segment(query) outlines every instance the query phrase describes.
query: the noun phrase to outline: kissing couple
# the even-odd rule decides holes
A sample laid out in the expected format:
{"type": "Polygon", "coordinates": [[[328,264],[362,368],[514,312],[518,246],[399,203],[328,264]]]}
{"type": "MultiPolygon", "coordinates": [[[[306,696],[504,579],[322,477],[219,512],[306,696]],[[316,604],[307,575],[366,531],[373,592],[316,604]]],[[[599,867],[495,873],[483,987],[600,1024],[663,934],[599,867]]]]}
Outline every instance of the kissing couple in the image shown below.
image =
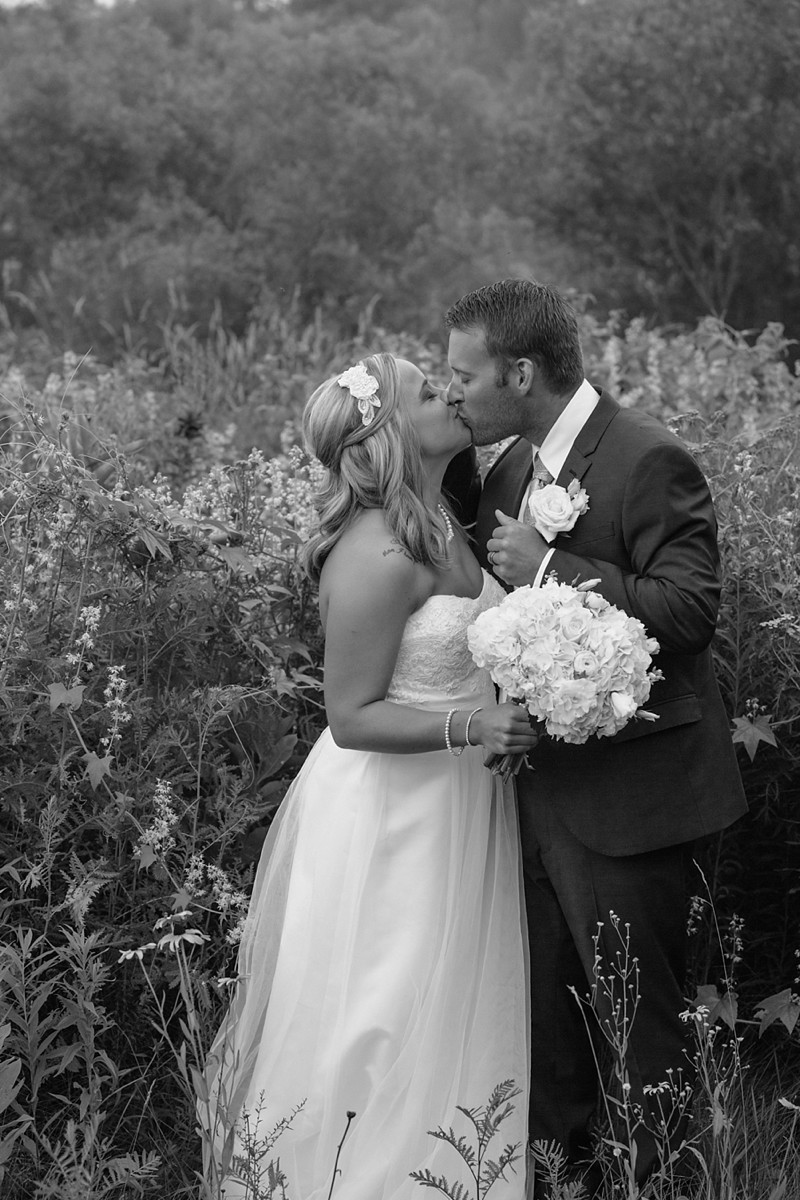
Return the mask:
{"type": "MultiPolygon", "coordinates": [[[[524,1151],[529,1142],[554,1143],[589,1197],[604,1186],[593,1139],[602,1079],[597,1028],[577,1002],[620,950],[614,927],[628,929],[630,954],[637,962],[639,1000],[627,1047],[626,1098],[635,1113],[635,1169],[640,1183],[659,1168],[657,1126],[666,1123],[670,1147],[679,1148],[685,1124],[676,1080],[689,1078],[683,992],[690,869],[696,841],[733,823],[746,806],[710,651],[721,593],[714,509],[704,476],[684,444],[650,415],[626,408],[585,379],[575,313],[554,288],[513,278],[471,292],[448,310],[450,382],[441,389],[411,362],[376,353],[320,385],[303,413],[307,447],[328,471],[317,501],[319,525],[302,552],[306,571],[317,583],[325,636],[324,695],[328,722],[271,825],[258,866],[231,1005],[209,1053],[205,1078],[210,1100],[197,1105],[210,1149],[206,1170],[226,1200],[251,1196],[270,1158],[278,1159],[292,1200],[327,1200],[332,1187],[341,1200],[415,1200],[421,1187],[411,1172],[456,1183],[468,1167],[437,1127],[470,1141],[471,1125],[460,1109],[484,1106],[497,1085],[512,1079],[518,1092],[486,1156],[502,1167],[491,1189],[495,1200],[546,1200],[548,1189],[524,1151]],[[518,586],[538,587],[550,576],[569,584],[592,581],[603,598],[641,622],[662,647],[648,707],[657,718],[578,745],[539,735],[525,708],[505,700],[469,653],[467,629],[518,586]],[[571,529],[547,538],[527,518],[532,491],[578,480],[589,503],[571,529]],[[510,782],[487,770],[485,756],[528,753],[529,761],[510,782]],[[474,447],[513,439],[480,483],[474,447]]],[[[597,988],[598,1022],[611,1016],[597,988]]]]}

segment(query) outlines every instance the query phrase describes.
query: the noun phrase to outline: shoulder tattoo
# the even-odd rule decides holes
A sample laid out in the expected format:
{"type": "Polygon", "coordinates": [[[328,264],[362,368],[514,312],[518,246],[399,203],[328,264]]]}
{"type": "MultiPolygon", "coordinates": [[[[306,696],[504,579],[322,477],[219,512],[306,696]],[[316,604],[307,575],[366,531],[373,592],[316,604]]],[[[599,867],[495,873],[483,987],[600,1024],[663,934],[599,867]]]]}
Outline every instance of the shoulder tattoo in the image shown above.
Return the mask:
{"type": "Polygon", "coordinates": [[[385,557],[391,554],[400,554],[407,558],[409,561],[414,562],[413,558],[406,548],[395,538],[393,538],[389,547],[385,548],[382,552],[382,556],[385,557]]]}

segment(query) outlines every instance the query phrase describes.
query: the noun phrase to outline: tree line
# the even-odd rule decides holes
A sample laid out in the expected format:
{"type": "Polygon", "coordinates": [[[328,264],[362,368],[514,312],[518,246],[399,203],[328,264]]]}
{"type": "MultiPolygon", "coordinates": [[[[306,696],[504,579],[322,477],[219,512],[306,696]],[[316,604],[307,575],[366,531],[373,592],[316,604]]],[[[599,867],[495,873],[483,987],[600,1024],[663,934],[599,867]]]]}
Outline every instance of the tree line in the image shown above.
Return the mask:
{"type": "Polygon", "coordinates": [[[41,328],[58,344],[111,357],[123,349],[158,347],[165,323],[205,326],[215,311],[232,331],[289,300],[352,331],[365,308],[374,304],[381,324],[428,336],[439,329],[443,307],[472,286],[503,275],[529,274],[594,297],[600,308],[644,315],[654,323],[686,325],[711,312],[741,330],[780,321],[792,336],[800,335],[800,162],[794,150],[800,139],[800,0],[540,0],[428,0],[120,0],[111,8],[85,0],[47,0],[0,11],[0,295],[13,326],[41,328]]]}

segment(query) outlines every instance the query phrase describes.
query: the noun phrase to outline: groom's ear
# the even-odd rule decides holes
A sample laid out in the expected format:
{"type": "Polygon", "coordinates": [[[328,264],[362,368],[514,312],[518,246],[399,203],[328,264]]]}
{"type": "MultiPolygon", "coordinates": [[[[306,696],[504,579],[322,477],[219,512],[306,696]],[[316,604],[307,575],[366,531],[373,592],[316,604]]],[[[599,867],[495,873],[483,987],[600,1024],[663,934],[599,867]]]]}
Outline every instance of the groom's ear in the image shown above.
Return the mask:
{"type": "Polygon", "coordinates": [[[513,364],[509,373],[508,379],[521,394],[526,395],[530,393],[538,371],[538,365],[534,359],[528,358],[518,358],[513,364]]]}

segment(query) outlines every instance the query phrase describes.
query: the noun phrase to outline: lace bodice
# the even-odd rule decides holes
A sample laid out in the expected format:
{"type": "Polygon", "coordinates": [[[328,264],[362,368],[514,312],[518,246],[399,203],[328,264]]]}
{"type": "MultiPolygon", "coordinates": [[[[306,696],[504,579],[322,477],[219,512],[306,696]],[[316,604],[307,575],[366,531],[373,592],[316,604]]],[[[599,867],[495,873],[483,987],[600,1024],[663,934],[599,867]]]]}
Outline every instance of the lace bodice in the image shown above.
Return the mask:
{"type": "Polygon", "coordinates": [[[386,698],[391,701],[409,704],[451,700],[486,693],[494,687],[487,670],[476,667],[467,645],[466,629],[479,614],[499,603],[505,594],[498,582],[484,571],[482,591],[477,598],[442,595],[431,596],[407,621],[394,672],[386,698]]]}

